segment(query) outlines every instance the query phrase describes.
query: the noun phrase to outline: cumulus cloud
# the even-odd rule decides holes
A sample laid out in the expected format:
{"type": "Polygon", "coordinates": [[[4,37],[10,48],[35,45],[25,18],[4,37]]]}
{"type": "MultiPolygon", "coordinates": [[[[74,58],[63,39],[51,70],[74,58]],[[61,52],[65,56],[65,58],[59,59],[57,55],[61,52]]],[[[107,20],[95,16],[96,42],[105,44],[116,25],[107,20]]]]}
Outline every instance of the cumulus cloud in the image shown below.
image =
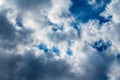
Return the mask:
{"type": "Polygon", "coordinates": [[[119,39],[120,41],[119,33],[120,27],[119,29],[120,24],[119,19],[119,6],[120,0],[101,0],[103,1],[95,0],[35,0],[37,1],[31,0],[0,0],[0,65],[0,79],[3,80],[33,80],[84,80],[119,80],[119,67],[119,55],[120,49],[118,44],[120,44],[119,39]]]}

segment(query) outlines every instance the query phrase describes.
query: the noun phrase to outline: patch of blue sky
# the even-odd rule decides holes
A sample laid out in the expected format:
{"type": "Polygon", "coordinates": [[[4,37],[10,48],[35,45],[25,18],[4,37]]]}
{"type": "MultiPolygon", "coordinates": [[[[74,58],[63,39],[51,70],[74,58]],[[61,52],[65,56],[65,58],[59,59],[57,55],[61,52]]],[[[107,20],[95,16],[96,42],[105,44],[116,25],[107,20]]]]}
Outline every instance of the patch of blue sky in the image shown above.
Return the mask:
{"type": "Polygon", "coordinates": [[[16,18],[16,24],[20,27],[24,26],[23,25],[21,18],[17,17],[19,18],[16,18]]]}
{"type": "Polygon", "coordinates": [[[106,42],[101,39],[97,41],[95,41],[92,45],[92,47],[98,51],[98,52],[102,52],[107,50],[111,45],[112,47],[112,44],[110,40],[106,42]]]}
{"type": "Polygon", "coordinates": [[[79,23],[73,22],[72,21],[71,25],[77,32],[79,38],[80,38],[81,32],[82,31],[80,26],[77,24],[79,23]]]}
{"type": "Polygon", "coordinates": [[[73,53],[71,49],[69,47],[66,52],[68,54],[66,55],[72,56],[73,53]]]}
{"type": "Polygon", "coordinates": [[[39,49],[44,51],[46,53],[50,53],[55,54],[59,56],[60,54],[60,50],[56,47],[52,47],[52,49],[46,48],[48,47],[44,44],[40,44],[39,47],[39,49]]]}
{"type": "Polygon", "coordinates": [[[52,53],[58,55],[59,57],[60,53],[60,52],[58,48],[54,47],[51,49],[51,51],[52,53]]]}
{"type": "Polygon", "coordinates": [[[49,50],[45,44],[40,44],[39,47],[39,49],[45,51],[43,52],[48,53],[49,50]]]}
{"type": "Polygon", "coordinates": [[[117,54],[116,58],[117,56],[117,60],[118,58],[120,61],[120,54],[117,54]]]}
{"type": "MultiPolygon", "coordinates": [[[[94,6],[89,4],[88,1],[89,0],[72,0],[72,4],[70,8],[70,11],[71,13],[75,18],[77,22],[83,22],[83,23],[87,22],[91,19],[94,19],[99,20],[100,24],[104,23],[110,20],[105,20],[105,18],[101,17],[100,14],[101,13],[105,10],[107,4],[111,2],[111,0],[103,0],[103,5],[101,6],[96,7],[98,8],[94,8],[94,6]]],[[[96,0],[98,6],[99,5],[101,4],[101,0],[96,0]]]]}
{"type": "Polygon", "coordinates": [[[112,16],[108,16],[108,18],[102,17],[104,16],[99,16],[99,24],[102,25],[104,23],[111,21],[112,16]]]}
{"type": "Polygon", "coordinates": [[[53,26],[52,31],[56,32],[58,30],[55,26],[54,28],[53,26]]]}

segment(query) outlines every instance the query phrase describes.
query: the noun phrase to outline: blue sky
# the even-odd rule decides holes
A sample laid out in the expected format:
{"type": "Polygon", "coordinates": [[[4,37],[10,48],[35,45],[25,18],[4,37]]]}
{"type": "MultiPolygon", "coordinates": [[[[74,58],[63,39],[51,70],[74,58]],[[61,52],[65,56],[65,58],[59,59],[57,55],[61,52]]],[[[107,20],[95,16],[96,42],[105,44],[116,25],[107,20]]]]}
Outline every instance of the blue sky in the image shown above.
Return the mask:
{"type": "Polygon", "coordinates": [[[120,35],[119,37],[120,31],[120,0],[0,0],[0,80],[120,80],[120,70],[119,65],[120,67],[120,35]]]}

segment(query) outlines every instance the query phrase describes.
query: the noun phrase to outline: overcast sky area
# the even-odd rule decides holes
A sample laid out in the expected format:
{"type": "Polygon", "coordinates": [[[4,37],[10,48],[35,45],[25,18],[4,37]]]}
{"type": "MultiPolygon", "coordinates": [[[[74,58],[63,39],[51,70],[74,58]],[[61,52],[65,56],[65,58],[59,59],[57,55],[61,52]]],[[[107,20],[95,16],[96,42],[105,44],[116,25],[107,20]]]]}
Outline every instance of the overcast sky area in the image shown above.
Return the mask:
{"type": "Polygon", "coordinates": [[[0,80],[120,80],[120,0],[0,0],[0,80]]]}

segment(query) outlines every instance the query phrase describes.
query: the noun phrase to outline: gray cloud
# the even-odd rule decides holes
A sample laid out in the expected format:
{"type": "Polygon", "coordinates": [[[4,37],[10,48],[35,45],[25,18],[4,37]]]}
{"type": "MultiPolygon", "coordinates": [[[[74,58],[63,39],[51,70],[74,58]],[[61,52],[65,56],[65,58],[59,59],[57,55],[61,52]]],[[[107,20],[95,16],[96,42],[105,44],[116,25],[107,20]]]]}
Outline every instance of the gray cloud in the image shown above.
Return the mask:
{"type": "MultiPolygon", "coordinates": [[[[80,67],[81,69],[81,66],[84,72],[85,70],[85,74],[82,75],[81,72],[82,71],[73,73],[72,74],[71,70],[74,64],[74,62],[73,61],[73,65],[69,65],[66,60],[60,59],[54,59],[52,53],[47,53],[36,57],[35,55],[37,51],[34,50],[33,52],[29,51],[30,52],[23,52],[23,55],[16,54],[20,52],[14,49],[20,44],[25,44],[21,46],[24,46],[25,48],[26,44],[32,43],[30,34],[33,33],[29,30],[26,30],[23,24],[22,26],[22,30],[19,31],[15,29],[15,26],[10,22],[6,16],[6,13],[3,13],[1,10],[0,15],[0,80],[97,80],[107,80],[109,76],[108,75],[109,69],[113,63],[115,59],[114,53],[107,49],[103,51],[99,52],[98,50],[94,51],[90,51],[92,47],[84,50],[83,53],[86,54],[87,58],[86,62],[82,65],[79,65],[78,68],[80,67]],[[9,54],[9,50],[8,52],[7,49],[11,49],[15,51],[16,53],[9,54]]],[[[15,8],[22,12],[18,13],[18,23],[19,25],[19,20],[22,25],[23,16],[24,18],[25,16],[20,13],[24,13],[26,11],[31,11],[31,13],[35,11],[33,10],[37,10],[50,7],[51,5],[51,0],[35,0],[37,1],[31,0],[11,0],[12,2],[10,2],[18,7],[15,8]],[[20,18],[19,16],[20,14],[20,18]]],[[[47,39],[45,39],[49,42],[51,41],[55,42],[68,41],[72,39],[74,40],[78,39],[78,36],[76,35],[77,31],[75,32],[71,30],[71,31],[67,33],[63,32],[64,33],[55,32],[48,34],[47,39]]],[[[119,33],[119,30],[120,28],[118,28],[120,24],[118,24],[115,29],[114,31],[118,31],[115,34],[119,33]]],[[[33,13],[34,17],[38,19],[39,17],[38,18],[39,13],[35,13],[37,12],[33,13]]],[[[82,63],[82,60],[79,60],[77,64],[82,63]]],[[[41,22],[37,22],[41,24],[43,23],[41,22]]],[[[75,56],[80,56],[79,54],[75,56]]],[[[35,42],[34,45],[37,45],[35,42]]],[[[84,37],[88,37],[87,35],[84,37]]],[[[64,45],[60,44],[63,46],[66,46],[64,45]]],[[[30,46],[29,48],[32,50],[30,46]]],[[[73,50],[73,54],[75,54],[74,52],[73,50]]],[[[47,22],[42,21],[45,23],[47,22]]],[[[42,31],[42,27],[41,30],[39,31],[42,31]]],[[[117,37],[119,38],[118,34],[117,37]]],[[[92,17],[91,17],[92,19],[94,18],[92,17]]],[[[90,39],[88,38],[87,38],[88,40],[90,39]]],[[[79,52],[80,54],[82,53],[80,52],[79,52]]],[[[47,28],[46,31],[47,33],[47,28]]],[[[32,47],[33,49],[33,44],[32,47]]]]}
{"type": "Polygon", "coordinates": [[[88,59],[89,60],[85,63],[85,67],[86,73],[87,74],[85,78],[85,76],[82,76],[84,80],[97,80],[95,79],[100,80],[107,80],[109,78],[108,75],[109,69],[112,64],[113,64],[114,58],[112,55],[108,55],[110,56],[106,55],[106,53],[100,53],[100,56],[98,52],[98,54],[94,53],[93,52],[93,56],[92,54],[88,59]]]}
{"type": "Polygon", "coordinates": [[[49,8],[51,5],[51,0],[10,0],[9,2],[16,5],[19,9],[24,10],[34,10],[38,9],[49,8]]]}
{"type": "MultiPolygon", "coordinates": [[[[0,79],[3,80],[37,80],[71,80],[102,80],[106,80],[108,79],[107,72],[108,74],[108,70],[114,60],[113,56],[112,55],[108,55],[105,53],[100,53],[102,54],[96,53],[91,54],[93,55],[89,55],[87,62],[82,65],[83,69],[85,72],[86,73],[82,75],[77,72],[73,73],[71,72],[71,68],[69,64],[65,62],[67,61],[66,60],[58,59],[59,60],[54,59],[52,54],[50,53],[46,54],[42,54],[42,55],[36,57],[34,54],[36,52],[29,51],[23,55],[15,54],[8,54],[0,53],[0,79]]],[[[81,67],[80,65],[79,67],[81,67]]]]}
{"type": "Polygon", "coordinates": [[[71,30],[72,31],[67,32],[69,33],[61,32],[53,32],[48,34],[48,39],[50,39],[52,41],[57,42],[68,41],[78,39],[77,32],[77,30],[75,34],[75,32],[71,30]]]}
{"type": "Polygon", "coordinates": [[[28,43],[30,40],[28,38],[31,32],[32,31],[24,29],[19,31],[15,29],[14,25],[10,22],[6,16],[6,11],[5,13],[1,11],[0,14],[0,48],[7,49],[14,49],[18,43],[19,44],[24,43],[24,44],[28,43]],[[27,41],[28,39],[29,41],[27,41]]]}
{"type": "Polygon", "coordinates": [[[32,53],[27,53],[24,55],[23,56],[19,55],[14,55],[14,54],[12,55],[6,54],[2,53],[4,54],[0,54],[0,79],[3,80],[72,80],[76,78],[74,74],[70,72],[70,68],[68,64],[63,60],[56,60],[52,58],[52,54],[50,58],[50,54],[48,57],[46,56],[47,54],[44,55],[36,58],[34,54],[32,53]]]}
{"type": "MultiPolygon", "coordinates": [[[[82,66],[84,67],[85,73],[84,75],[79,74],[78,72],[74,73],[70,72],[71,70],[71,69],[70,65],[67,64],[65,60],[57,60],[53,59],[53,55],[51,54],[44,54],[40,56],[36,57],[34,56],[35,52],[31,53],[32,52],[28,52],[23,55],[16,54],[17,52],[12,54],[1,52],[0,53],[0,80],[38,80],[76,80],[103,80],[108,78],[107,76],[108,70],[114,59],[110,54],[108,57],[107,52],[101,53],[103,52],[97,53],[99,52],[91,52],[92,53],[94,54],[90,55],[88,54],[88,58],[87,62],[83,65],[82,66]]],[[[0,43],[2,48],[6,50],[7,48],[10,49],[14,49],[14,47],[20,43],[24,43],[24,40],[29,40],[25,37],[27,37],[29,32],[25,31],[21,31],[17,32],[13,25],[9,22],[6,16],[1,13],[0,16],[0,25],[1,25],[0,29],[1,33],[0,35],[1,39],[0,38],[1,42],[0,43]],[[18,33],[18,35],[14,34],[17,33],[18,33]],[[6,33],[7,32],[9,33],[6,33]]],[[[71,32],[71,35],[64,34],[60,34],[53,35],[51,36],[57,36],[52,38],[55,39],[59,39],[56,41],[63,40],[68,40],[73,38],[71,32]]],[[[87,54],[88,52],[85,51],[83,51],[87,54]]],[[[79,67],[81,67],[80,65],[79,67]]],[[[90,50],[89,52],[90,53],[90,50]]]]}
{"type": "Polygon", "coordinates": [[[9,38],[10,39],[14,38],[15,34],[14,36],[15,32],[14,34],[15,30],[13,26],[8,20],[6,17],[7,16],[2,13],[0,13],[0,36],[3,40],[4,37],[4,39],[9,38]]]}
{"type": "MultiPolygon", "coordinates": [[[[107,80],[109,79],[109,75],[108,77],[110,67],[113,65],[116,58],[116,57],[113,52],[110,51],[110,49],[106,51],[102,52],[97,52],[99,51],[92,50],[92,47],[87,47],[90,45],[86,45],[86,46],[83,50],[84,54],[86,54],[86,58],[87,57],[85,61],[83,61],[82,60],[83,64],[78,66],[82,69],[81,70],[77,72],[75,72],[78,76],[76,77],[80,78],[77,80],[97,80],[95,79],[100,80],[107,80]],[[82,75],[80,71],[84,71],[83,72],[82,75]]],[[[78,63],[81,63],[81,58],[80,60],[79,58],[80,62],[78,63]]]]}

